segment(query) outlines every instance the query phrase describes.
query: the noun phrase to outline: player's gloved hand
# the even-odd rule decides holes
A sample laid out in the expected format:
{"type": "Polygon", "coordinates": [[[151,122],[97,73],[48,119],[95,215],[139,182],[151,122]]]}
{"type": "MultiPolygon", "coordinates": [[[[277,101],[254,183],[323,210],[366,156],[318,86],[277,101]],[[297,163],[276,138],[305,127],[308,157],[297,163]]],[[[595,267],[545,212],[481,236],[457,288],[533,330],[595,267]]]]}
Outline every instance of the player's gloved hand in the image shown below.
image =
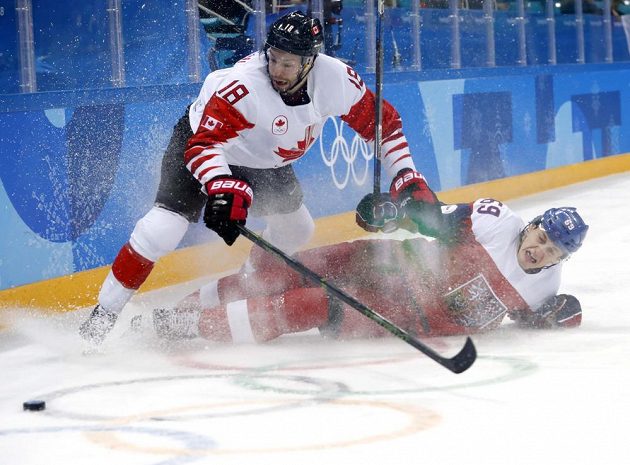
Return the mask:
{"type": "Polygon", "coordinates": [[[208,228],[214,231],[224,240],[227,245],[231,246],[240,234],[237,225],[244,225],[246,221],[248,209],[252,202],[253,196],[253,192],[248,182],[244,180],[228,176],[213,178],[205,185],[208,198],[204,214],[204,222],[208,228]]]}
{"type": "Polygon", "coordinates": [[[408,218],[417,224],[418,230],[420,233],[434,237],[441,237],[444,228],[440,202],[434,192],[429,188],[424,177],[419,173],[411,169],[407,168],[398,172],[397,176],[393,180],[390,187],[391,198],[397,203],[404,217],[408,218]]]}
{"type": "Polygon", "coordinates": [[[388,233],[392,232],[398,228],[397,222],[398,210],[397,206],[391,199],[390,194],[386,193],[376,194],[370,193],[363,197],[356,208],[356,221],[358,225],[367,231],[372,232],[380,232],[388,233]]]}
{"type": "Polygon", "coordinates": [[[542,329],[578,327],[581,323],[582,315],[582,310],[579,300],[574,296],[567,294],[560,294],[551,297],[544,302],[542,306],[533,312],[525,313],[525,316],[519,316],[517,320],[521,326],[542,329]]]}

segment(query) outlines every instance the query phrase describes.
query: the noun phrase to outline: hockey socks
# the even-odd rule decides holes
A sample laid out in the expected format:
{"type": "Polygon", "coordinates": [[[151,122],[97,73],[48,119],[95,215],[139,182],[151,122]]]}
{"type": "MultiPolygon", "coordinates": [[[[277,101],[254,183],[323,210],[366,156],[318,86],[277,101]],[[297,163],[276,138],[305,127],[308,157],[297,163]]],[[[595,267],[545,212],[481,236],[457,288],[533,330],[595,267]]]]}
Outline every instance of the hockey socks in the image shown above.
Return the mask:
{"type": "Polygon", "coordinates": [[[316,288],[294,289],[281,294],[272,296],[240,300],[231,302],[226,305],[204,310],[201,315],[199,323],[199,330],[202,337],[215,342],[256,343],[272,340],[284,334],[307,331],[325,325],[328,321],[328,297],[322,289],[316,288]]]}

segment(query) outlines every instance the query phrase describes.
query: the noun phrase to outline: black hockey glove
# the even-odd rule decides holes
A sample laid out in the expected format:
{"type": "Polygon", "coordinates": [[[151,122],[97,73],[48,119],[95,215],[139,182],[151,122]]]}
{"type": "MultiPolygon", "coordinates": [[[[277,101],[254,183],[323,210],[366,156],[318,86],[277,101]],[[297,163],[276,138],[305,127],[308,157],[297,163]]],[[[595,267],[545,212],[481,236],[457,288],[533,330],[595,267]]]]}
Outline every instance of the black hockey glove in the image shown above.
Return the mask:
{"type": "Polygon", "coordinates": [[[549,298],[544,302],[542,306],[535,311],[530,311],[520,312],[515,318],[518,324],[525,327],[541,329],[561,328],[578,327],[581,323],[582,315],[582,311],[580,303],[576,297],[566,294],[560,294],[549,298]]]}
{"type": "Polygon", "coordinates": [[[206,190],[208,198],[204,214],[204,222],[208,228],[216,232],[225,242],[228,246],[232,245],[240,234],[237,225],[244,225],[246,221],[248,209],[252,203],[253,193],[248,181],[226,176],[213,179],[206,184],[206,190]]]}
{"type": "Polygon", "coordinates": [[[371,232],[379,232],[389,233],[395,231],[398,227],[397,223],[398,209],[388,193],[382,193],[377,195],[370,193],[363,197],[356,208],[356,221],[359,226],[365,230],[371,232]]]}
{"type": "Polygon", "coordinates": [[[401,211],[403,216],[414,222],[417,226],[420,233],[433,237],[439,238],[444,237],[444,227],[441,209],[441,204],[438,200],[435,194],[428,186],[423,176],[419,173],[413,170],[407,168],[398,172],[397,176],[393,180],[390,187],[391,198],[396,202],[401,211]]]}

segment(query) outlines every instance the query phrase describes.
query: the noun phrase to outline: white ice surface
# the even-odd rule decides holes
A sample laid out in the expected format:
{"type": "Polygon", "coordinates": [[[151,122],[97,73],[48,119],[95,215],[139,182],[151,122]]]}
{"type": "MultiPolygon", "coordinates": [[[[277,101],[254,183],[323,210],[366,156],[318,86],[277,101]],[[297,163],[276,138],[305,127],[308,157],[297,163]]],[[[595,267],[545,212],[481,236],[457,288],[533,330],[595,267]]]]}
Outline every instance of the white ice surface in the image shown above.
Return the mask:
{"type": "MultiPolygon", "coordinates": [[[[612,176],[510,202],[511,207],[529,219],[550,206],[577,206],[591,227],[584,248],[566,264],[562,291],[577,295],[583,304],[584,318],[580,329],[560,331],[522,331],[506,323],[499,331],[473,337],[480,357],[469,371],[455,376],[398,339],[343,342],[323,341],[314,332],[290,336],[263,346],[220,346],[197,340],[164,347],[148,330],[139,335],[128,332],[130,317],[184,296],[198,282],[138,296],[128,307],[101,354],[86,355],[75,330],[87,312],[45,317],[17,310],[0,313],[5,330],[0,331],[0,465],[108,464],[326,465],[449,464],[565,464],[569,465],[630,464],[630,316],[628,289],[630,282],[630,174],[612,176]],[[48,402],[44,412],[23,412],[21,402],[35,398],[48,402]]],[[[464,341],[463,336],[426,341],[446,356],[455,353],[464,341]]]]}

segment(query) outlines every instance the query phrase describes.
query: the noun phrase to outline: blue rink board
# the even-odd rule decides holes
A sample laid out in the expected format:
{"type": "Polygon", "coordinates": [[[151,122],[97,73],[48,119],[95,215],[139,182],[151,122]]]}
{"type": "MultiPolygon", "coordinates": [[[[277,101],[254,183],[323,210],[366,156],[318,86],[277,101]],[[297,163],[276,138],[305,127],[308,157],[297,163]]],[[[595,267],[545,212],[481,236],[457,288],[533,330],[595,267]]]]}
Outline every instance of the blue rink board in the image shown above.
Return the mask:
{"type": "MultiPolygon", "coordinates": [[[[117,89],[47,92],[28,95],[0,95],[0,184],[0,290],[110,264],[136,222],[151,206],[159,178],[160,161],[172,128],[200,87],[197,83],[117,89]]],[[[436,191],[470,184],[613,155],[630,152],[630,65],[616,64],[483,70],[386,73],[384,95],[399,110],[416,164],[436,191]]],[[[327,122],[322,137],[295,166],[305,192],[305,201],[316,218],[352,210],[361,197],[372,189],[372,147],[362,143],[338,118],[327,122]]],[[[182,244],[187,246],[203,240],[217,240],[200,225],[193,226],[182,244]]],[[[373,87],[373,75],[365,75],[366,82],[373,87]]]]}

